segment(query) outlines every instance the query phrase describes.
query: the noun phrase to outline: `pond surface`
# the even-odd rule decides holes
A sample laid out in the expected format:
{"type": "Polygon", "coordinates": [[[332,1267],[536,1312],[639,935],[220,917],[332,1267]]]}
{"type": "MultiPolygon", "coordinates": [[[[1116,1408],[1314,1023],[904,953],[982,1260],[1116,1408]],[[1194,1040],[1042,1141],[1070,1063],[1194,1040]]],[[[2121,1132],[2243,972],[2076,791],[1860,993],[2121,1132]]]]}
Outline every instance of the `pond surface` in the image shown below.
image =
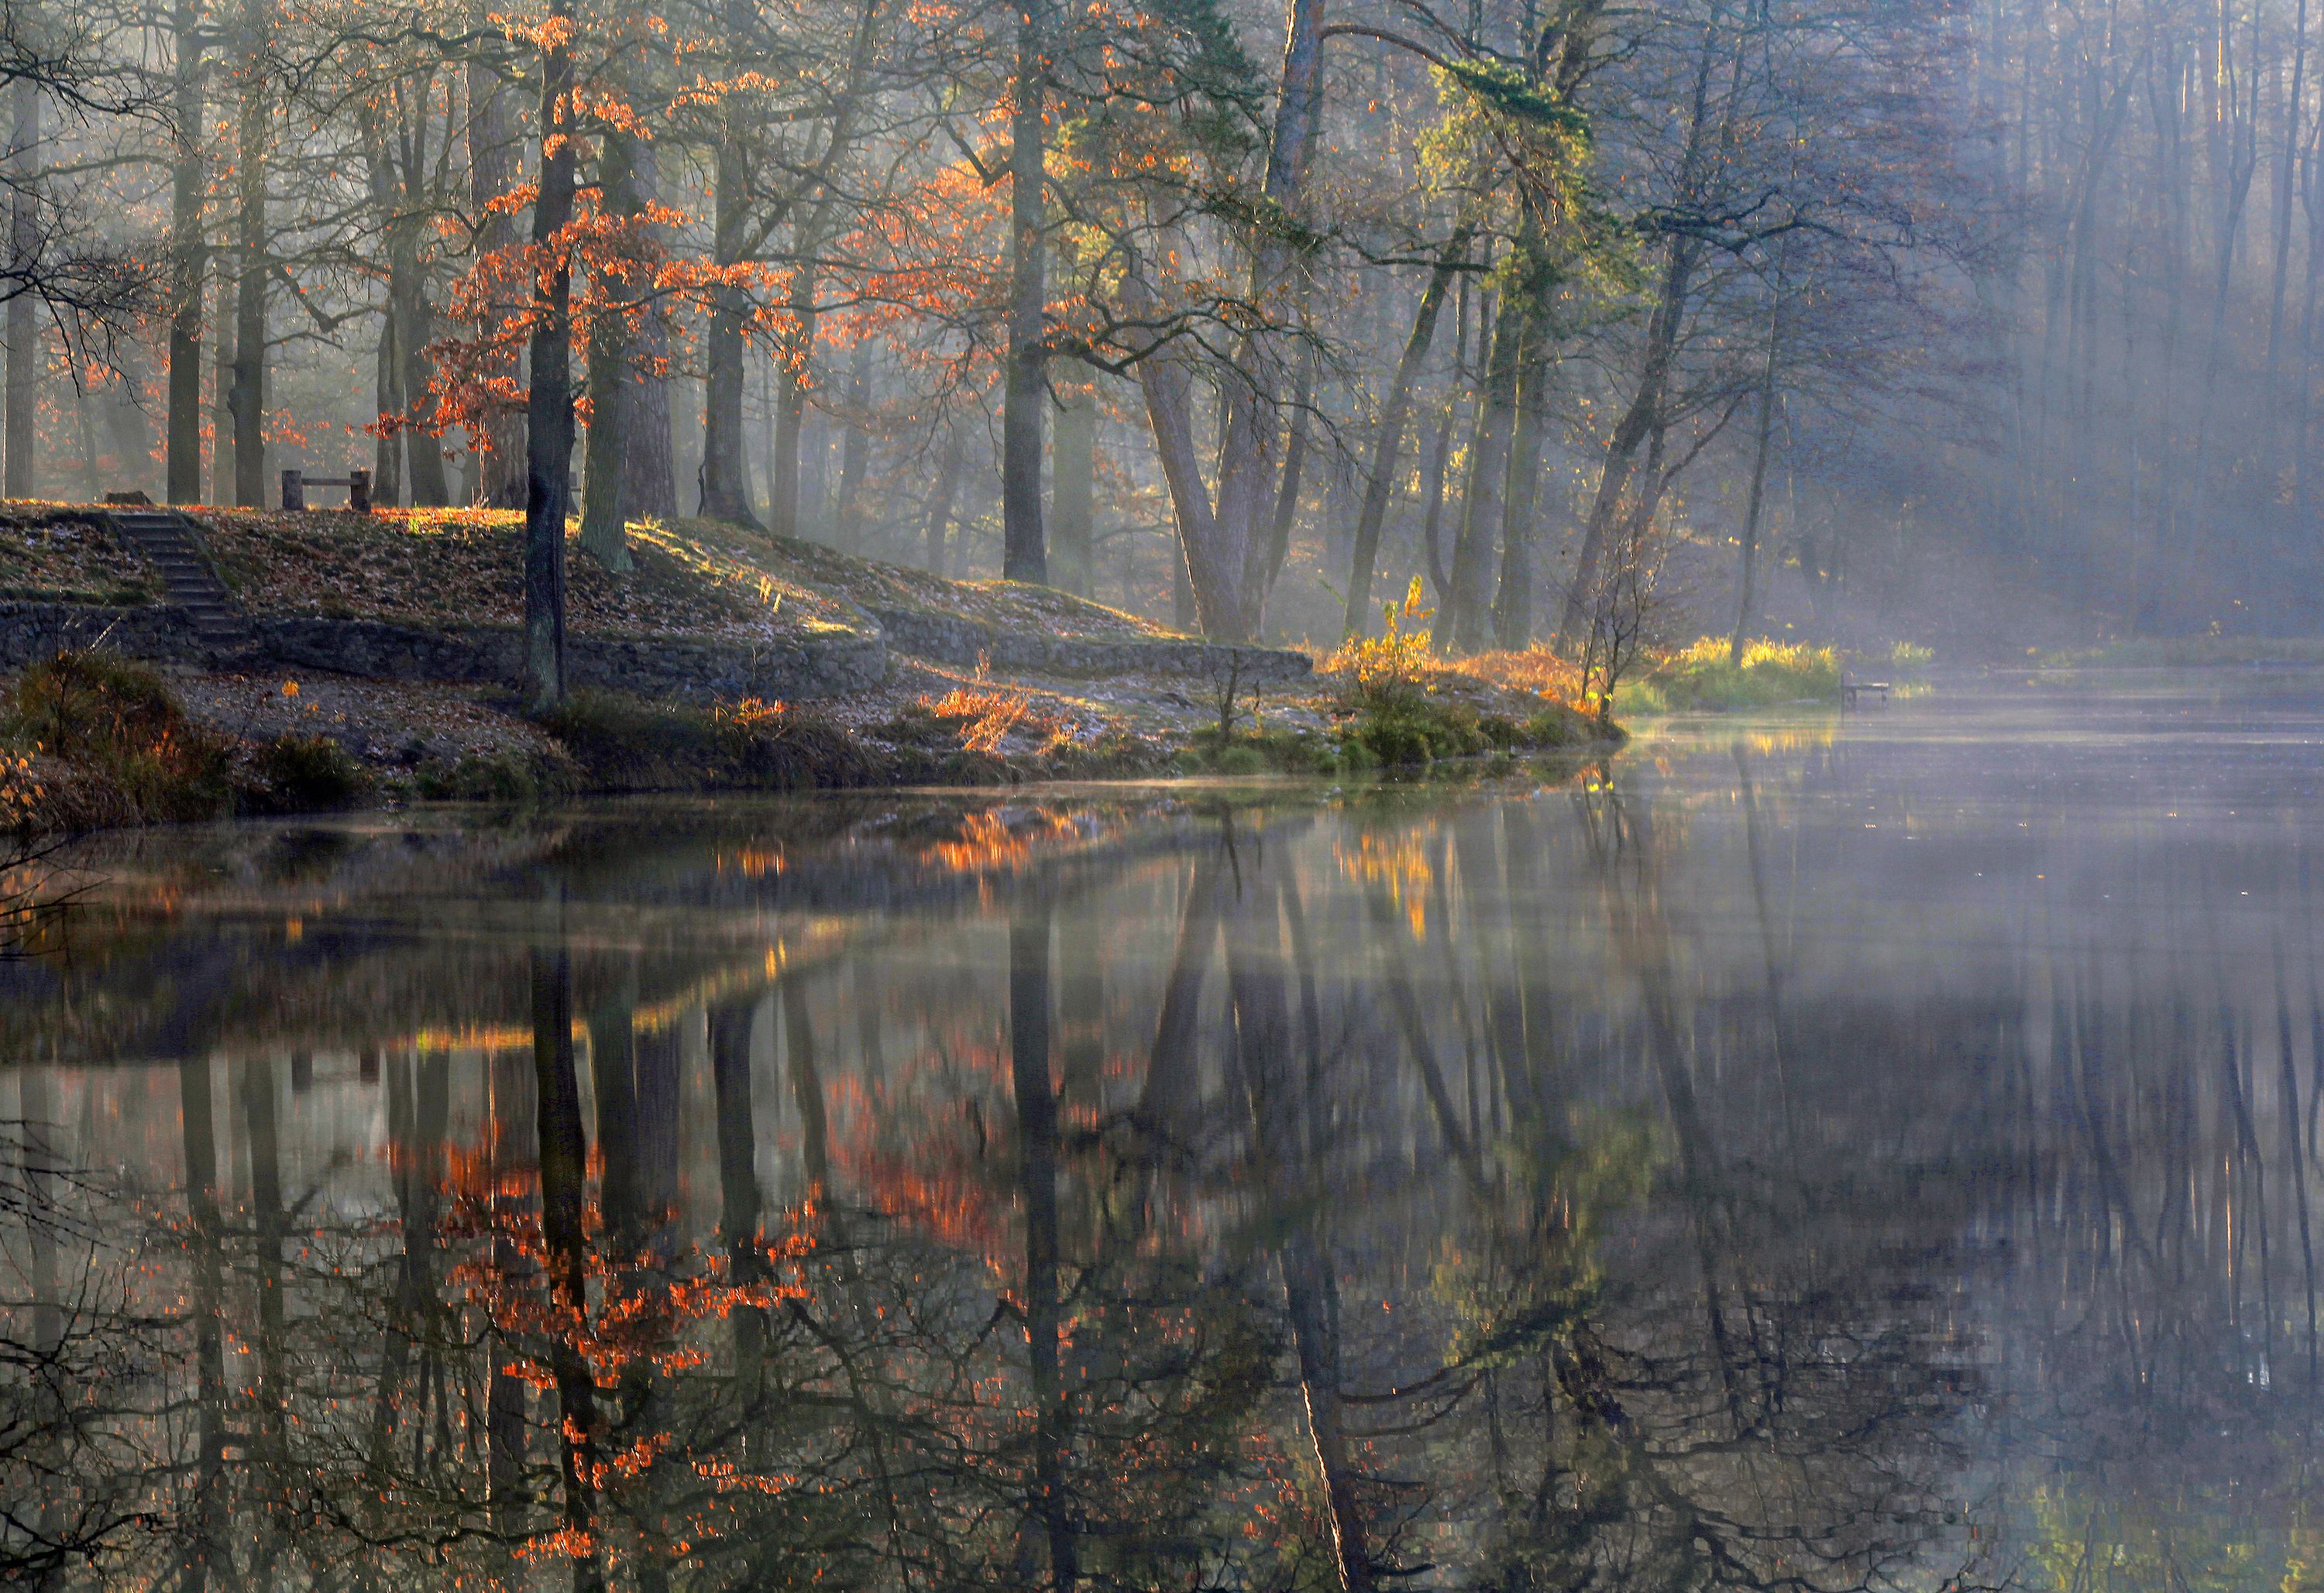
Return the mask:
{"type": "Polygon", "coordinates": [[[2318,1141],[2324,1066],[2318,925],[2324,693],[2292,677],[1965,691],[1838,720],[1672,726],[1601,766],[1395,787],[1194,787],[406,815],[123,837],[73,860],[84,895],[1,971],[0,1575],[64,1588],[1167,1588],[2313,1589],[2320,1581],[2318,1141]]]}

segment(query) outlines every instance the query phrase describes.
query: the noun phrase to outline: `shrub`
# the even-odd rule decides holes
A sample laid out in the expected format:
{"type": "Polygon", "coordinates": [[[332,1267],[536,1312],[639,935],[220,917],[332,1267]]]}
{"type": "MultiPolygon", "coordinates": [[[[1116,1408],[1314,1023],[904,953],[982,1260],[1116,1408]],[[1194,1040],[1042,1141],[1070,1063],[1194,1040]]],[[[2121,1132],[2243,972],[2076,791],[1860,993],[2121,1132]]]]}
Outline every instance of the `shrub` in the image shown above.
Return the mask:
{"type": "Polygon", "coordinates": [[[327,736],[286,733],[262,747],[252,762],[257,787],[252,794],[253,805],[267,811],[309,811],[344,806],[362,795],[371,784],[367,772],[339,743],[327,736]]]}
{"type": "Polygon", "coordinates": [[[1255,725],[1249,730],[1222,734],[1213,723],[1195,729],[1178,761],[1184,772],[1240,775],[1262,773],[1318,774],[1333,772],[1342,765],[1342,750],[1330,734],[1311,729],[1255,725]]]}
{"type": "Polygon", "coordinates": [[[961,748],[971,752],[998,753],[1003,741],[1010,733],[1021,732],[1054,741],[1064,725],[1056,716],[1036,711],[1025,693],[957,686],[936,700],[924,695],[918,703],[936,719],[954,725],[961,748]]]}
{"type": "Polygon", "coordinates": [[[650,775],[664,770],[673,760],[691,762],[710,753],[714,740],[707,716],[622,694],[601,691],[576,691],[539,721],[586,769],[597,776],[650,775]]]}
{"type": "Polygon", "coordinates": [[[1342,730],[1345,741],[1363,748],[1377,763],[1392,768],[1422,765],[1438,759],[1474,755],[1514,744],[1517,726],[1502,715],[1481,715],[1462,704],[1424,696],[1387,702],[1356,713],[1342,730]]]}
{"type": "Polygon", "coordinates": [[[1837,704],[1840,695],[1841,668],[1838,651],[1831,648],[1761,640],[1748,642],[1739,663],[1730,660],[1730,643],[1723,638],[1704,637],[1692,645],[1658,656],[1622,694],[1622,706],[1628,712],[1674,712],[1772,706],[1803,700],[1837,704]]]}
{"type": "Polygon", "coordinates": [[[23,671],[8,699],[6,730],[19,746],[62,764],[67,776],[45,795],[41,823],[45,827],[77,829],[114,823],[179,822],[213,818],[230,810],[234,796],[227,742],[192,723],[160,674],[149,667],[109,654],[86,651],[60,653],[23,671]]]}
{"type": "Polygon", "coordinates": [[[872,769],[862,748],[842,726],[818,715],[756,697],[705,708],[656,703],[609,692],[576,693],[541,722],[565,747],[592,783],[628,788],[697,785],[785,789],[864,784],[872,769]]]}
{"type": "Polygon", "coordinates": [[[786,788],[850,786],[863,783],[872,771],[871,763],[855,739],[830,719],[753,697],[711,709],[709,720],[724,779],[744,785],[786,788]]]}
{"type": "Polygon", "coordinates": [[[1321,672],[1342,678],[1351,708],[1375,711],[1409,703],[1426,693],[1428,677],[1440,667],[1430,652],[1432,632],[1424,626],[1406,631],[1405,622],[1421,622],[1432,618],[1433,611],[1423,606],[1422,577],[1414,576],[1402,603],[1383,604],[1384,634],[1378,638],[1352,638],[1322,661],[1321,672]]]}
{"type": "Polygon", "coordinates": [[[543,783],[532,761],[513,751],[499,751],[489,754],[465,756],[450,766],[437,761],[423,765],[416,773],[414,786],[420,795],[431,799],[499,802],[531,801],[542,794],[543,783]]]}

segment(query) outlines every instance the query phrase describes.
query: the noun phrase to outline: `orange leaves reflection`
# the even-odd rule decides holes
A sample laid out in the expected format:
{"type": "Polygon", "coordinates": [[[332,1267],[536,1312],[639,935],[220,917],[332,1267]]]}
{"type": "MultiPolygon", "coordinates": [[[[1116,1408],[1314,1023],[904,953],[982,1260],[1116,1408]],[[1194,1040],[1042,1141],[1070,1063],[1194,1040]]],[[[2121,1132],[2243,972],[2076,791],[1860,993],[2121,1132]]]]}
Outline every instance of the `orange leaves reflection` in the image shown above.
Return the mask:
{"type": "Polygon", "coordinates": [[[1366,884],[1384,886],[1393,902],[1404,911],[1415,939],[1426,939],[1425,899],[1435,875],[1425,848],[1433,830],[1424,827],[1399,827],[1389,836],[1369,831],[1357,836],[1352,849],[1344,843],[1334,843],[1333,859],[1345,876],[1366,884]]]}

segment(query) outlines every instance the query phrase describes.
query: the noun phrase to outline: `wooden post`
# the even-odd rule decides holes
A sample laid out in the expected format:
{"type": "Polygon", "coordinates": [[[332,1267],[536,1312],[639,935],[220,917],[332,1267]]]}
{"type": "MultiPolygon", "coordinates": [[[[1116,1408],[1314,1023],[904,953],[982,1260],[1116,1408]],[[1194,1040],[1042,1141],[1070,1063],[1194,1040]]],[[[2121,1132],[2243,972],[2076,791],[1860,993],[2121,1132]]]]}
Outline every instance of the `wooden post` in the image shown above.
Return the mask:
{"type": "Polygon", "coordinates": [[[281,471],[281,508],[287,511],[303,511],[305,507],[303,471],[293,468],[287,468],[281,471]]]}
{"type": "Polygon", "coordinates": [[[364,467],[352,467],[348,476],[348,508],[351,512],[369,513],[371,510],[371,471],[364,467]]]}

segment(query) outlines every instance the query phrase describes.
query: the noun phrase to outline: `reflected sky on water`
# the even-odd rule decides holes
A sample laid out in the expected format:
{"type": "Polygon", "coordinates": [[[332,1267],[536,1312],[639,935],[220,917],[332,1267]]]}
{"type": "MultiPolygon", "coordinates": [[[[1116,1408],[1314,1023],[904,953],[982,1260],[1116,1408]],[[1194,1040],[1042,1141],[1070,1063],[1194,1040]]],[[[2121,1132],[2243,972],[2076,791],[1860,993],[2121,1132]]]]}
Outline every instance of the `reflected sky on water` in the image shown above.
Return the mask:
{"type": "Polygon", "coordinates": [[[2317,1154],[2324,1059],[2314,855],[2324,697],[2307,678],[1966,689],[1844,719],[1674,724],[1602,766],[1513,769],[1431,785],[1182,787],[401,815],[112,838],[71,859],[79,900],[1,972],[0,1571],[48,1587],[1628,1588],[2309,1588],[2324,1572],[2310,1498],[2319,1403],[2317,1154]]]}

